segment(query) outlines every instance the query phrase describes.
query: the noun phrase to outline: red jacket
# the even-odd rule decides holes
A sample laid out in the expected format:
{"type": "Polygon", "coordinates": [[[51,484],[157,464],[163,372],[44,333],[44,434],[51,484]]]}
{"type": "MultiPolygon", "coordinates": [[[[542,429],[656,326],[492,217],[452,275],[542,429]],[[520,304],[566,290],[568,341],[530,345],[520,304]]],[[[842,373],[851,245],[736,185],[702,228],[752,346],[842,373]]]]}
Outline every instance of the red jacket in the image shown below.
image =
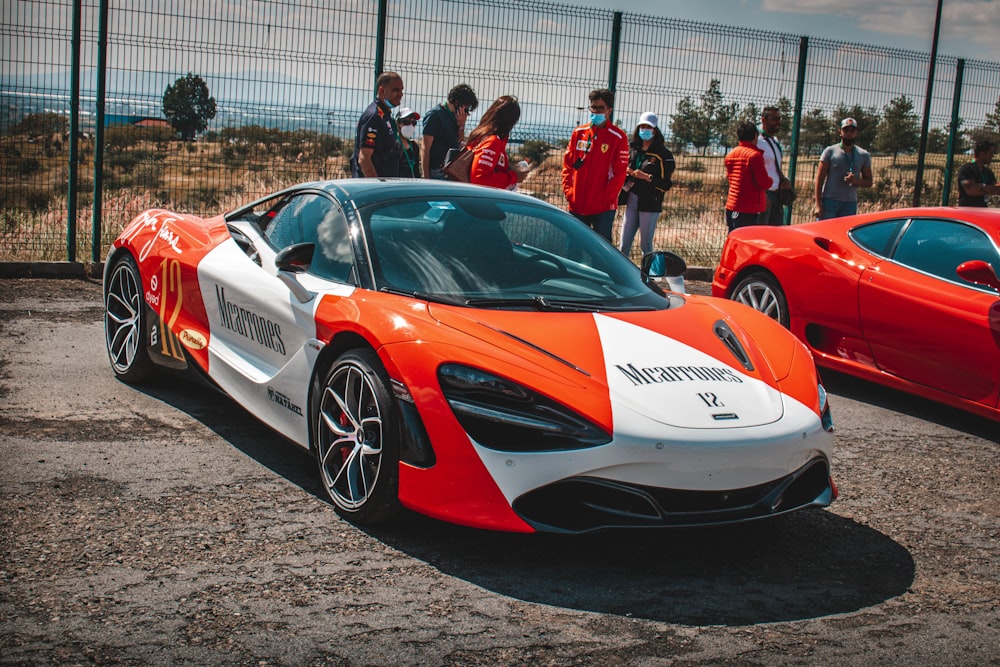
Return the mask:
{"type": "Polygon", "coordinates": [[[590,124],[582,125],[574,130],[564,156],[562,171],[562,186],[571,212],[581,215],[592,215],[617,209],[618,195],[625,181],[629,157],[629,146],[627,134],[619,128],[607,122],[597,129],[590,124]]]}
{"type": "Polygon", "coordinates": [[[474,155],[470,171],[470,183],[504,189],[509,187],[517,182],[517,175],[510,169],[506,151],[508,140],[495,135],[482,138],[473,148],[474,155]]]}
{"type": "Polygon", "coordinates": [[[762,150],[752,142],[740,141],[738,146],[727,154],[724,161],[729,188],[726,204],[726,210],[744,213],[760,213],[765,211],[767,207],[766,193],[773,181],[767,173],[762,150]]]}

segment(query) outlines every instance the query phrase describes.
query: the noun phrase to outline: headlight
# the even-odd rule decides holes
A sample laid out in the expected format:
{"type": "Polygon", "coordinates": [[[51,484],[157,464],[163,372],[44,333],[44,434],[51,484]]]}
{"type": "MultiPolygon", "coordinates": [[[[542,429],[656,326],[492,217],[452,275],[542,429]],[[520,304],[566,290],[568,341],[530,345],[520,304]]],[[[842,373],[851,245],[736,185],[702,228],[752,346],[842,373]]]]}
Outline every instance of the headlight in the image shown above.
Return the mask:
{"type": "Polygon", "coordinates": [[[438,369],[438,378],[445,397],[460,423],[473,439],[484,446],[501,451],[546,451],[579,449],[598,446],[610,442],[611,436],[598,426],[560,404],[536,392],[511,381],[482,370],[456,364],[445,364],[438,369]]]}
{"type": "Polygon", "coordinates": [[[834,430],[834,426],[827,393],[822,383],[818,383],[818,392],[821,421],[824,430],[832,433],[834,430]]]}

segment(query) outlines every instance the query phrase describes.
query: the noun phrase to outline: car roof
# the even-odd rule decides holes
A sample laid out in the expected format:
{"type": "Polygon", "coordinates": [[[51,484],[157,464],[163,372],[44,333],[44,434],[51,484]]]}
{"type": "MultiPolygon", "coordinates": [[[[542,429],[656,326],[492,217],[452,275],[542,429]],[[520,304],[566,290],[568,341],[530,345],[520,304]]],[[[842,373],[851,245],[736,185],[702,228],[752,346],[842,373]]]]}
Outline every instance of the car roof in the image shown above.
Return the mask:
{"type": "Polygon", "coordinates": [[[394,198],[421,197],[425,198],[435,196],[448,197],[465,196],[488,197],[496,199],[527,202],[550,206],[541,200],[522,194],[502,189],[492,188],[451,181],[427,179],[392,178],[352,178],[347,179],[320,181],[292,186],[288,191],[303,189],[317,189],[326,191],[341,202],[352,200],[356,206],[361,207],[374,202],[386,200],[387,196],[394,198]]]}

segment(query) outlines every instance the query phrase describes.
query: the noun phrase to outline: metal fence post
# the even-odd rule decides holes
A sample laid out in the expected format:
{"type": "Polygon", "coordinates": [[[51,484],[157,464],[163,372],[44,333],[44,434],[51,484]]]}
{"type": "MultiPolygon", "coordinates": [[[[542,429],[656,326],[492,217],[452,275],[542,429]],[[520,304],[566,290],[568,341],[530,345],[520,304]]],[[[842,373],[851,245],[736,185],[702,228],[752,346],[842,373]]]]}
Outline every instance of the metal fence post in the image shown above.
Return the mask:
{"type": "Polygon", "coordinates": [[[91,259],[95,264],[101,261],[102,245],[103,172],[104,130],[106,83],[108,0],[100,0],[97,70],[96,113],[96,124],[94,138],[94,179],[92,221],[92,248],[91,259]]]}
{"type": "Polygon", "coordinates": [[[375,80],[373,94],[373,98],[377,96],[378,92],[377,78],[384,72],[384,59],[387,24],[387,12],[388,0],[379,0],[378,13],[378,19],[376,40],[375,67],[375,80]]]}
{"type": "Polygon", "coordinates": [[[951,186],[955,147],[958,139],[959,110],[961,102],[965,63],[965,59],[958,59],[956,65],[956,72],[948,142],[943,184],[942,201],[942,206],[948,206],[951,186]]]}
{"type": "Polygon", "coordinates": [[[608,81],[608,87],[612,92],[616,91],[622,26],[622,12],[616,11],[613,15],[613,22],[608,81]]]}
{"type": "Polygon", "coordinates": [[[69,149],[67,209],[68,216],[67,223],[67,261],[72,262],[76,260],[76,220],[77,198],[78,146],[80,69],[82,0],[75,0],[73,8],[71,47],[71,75],[69,149]]]}
{"type": "MultiPolygon", "coordinates": [[[[798,60],[798,65],[792,130],[791,135],[791,152],[788,172],[788,176],[794,188],[796,181],[797,160],[805,80],[808,49],[808,36],[801,36],[798,60]]],[[[791,225],[792,206],[787,206],[784,212],[784,224],[791,225]]]]}
{"type": "Polygon", "coordinates": [[[942,6],[942,0],[937,0],[936,15],[929,66],[924,108],[919,143],[913,202],[914,207],[920,206],[928,131],[935,71],[942,6]]]}

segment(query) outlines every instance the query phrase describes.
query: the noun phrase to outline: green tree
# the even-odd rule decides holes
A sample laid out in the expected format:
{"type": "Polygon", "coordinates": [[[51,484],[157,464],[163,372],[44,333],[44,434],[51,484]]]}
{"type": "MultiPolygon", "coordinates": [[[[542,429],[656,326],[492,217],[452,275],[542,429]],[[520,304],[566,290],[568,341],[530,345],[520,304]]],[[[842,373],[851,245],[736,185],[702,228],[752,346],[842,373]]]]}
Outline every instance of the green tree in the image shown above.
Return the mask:
{"type": "Polygon", "coordinates": [[[782,96],[776,105],[779,111],[781,119],[781,126],[779,131],[777,137],[782,145],[788,145],[791,137],[793,113],[793,106],[791,101],[786,96],[782,96]]]}
{"type": "Polygon", "coordinates": [[[997,133],[1000,133],[1000,97],[999,95],[992,113],[987,113],[985,127],[997,133]]]}
{"type": "Polygon", "coordinates": [[[673,147],[679,152],[683,152],[689,144],[704,151],[711,142],[712,137],[709,119],[705,118],[700,107],[696,106],[691,97],[687,96],[678,102],[676,111],[671,117],[670,126],[673,147]]]}
{"type": "Polygon", "coordinates": [[[529,161],[536,166],[540,165],[546,158],[550,152],[555,148],[545,141],[536,139],[529,139],[522,144],[519,151],[519,155],[529,161]]]}
{"type": "Polygon", "coordinates": [[[53,135],[64,135],[68,130],[69,121],[65,115],[50,112],[28,114],[13,126],[10,131],[12,135],[22,135],[33,138],[45,137],[50,140],[53,135]]]}
{"type": "Polygon", "coordinates": [[[878,125],[878,131],[874,148],[882,152],[892,154],[894,166],[899,153],[913,153],[919,146],[919,119],[914,110],[913,102],[903,95],[893,99],[883,108],[881,121],[878,125]]]}
{"type": "MultiPolygon", "coordinates": [[[[933,128],[928,132],[927,145],[926,149],[928,153],[946,154],[947,152],[951,123],[943,128],[933,128]]],[[[969,144],[966,136],[966,131],[962,129],[963,120],[959,118],[957,124],[958,128],[953,149],[953,154],[960,154],[969,150],[969,144]]]]}
{"type": "Polygon", "coordinates": [[[163,96],[163,112],[173,128],[186,140],[192,140],[197,133],[205,130],[209,121],[216,116],[216,103],[214,97],[210,97],[207,85],[202,78],[189,72],[186,76],[178,78],[173,85],[168,85],[163,96]]]}
{"type": "Polygon", "coordinates": [[[817,108],[809,111],[802,118],[800,126],[799,148],[800,154],[811,155],[819,155],[836,135],[833,122],[827,116],[822,109],[817,108]]]}
{"type": "Polygon", "coordinates": [[[719,142],[727,152],[730,147],[736,144],[736,135],[739,124],[745,121],[753,123],[759,127],[761,111],[757,107],[755,103],[750,102],[741,109],[735,110],[724,134],[724,136],[719,142]]]}

